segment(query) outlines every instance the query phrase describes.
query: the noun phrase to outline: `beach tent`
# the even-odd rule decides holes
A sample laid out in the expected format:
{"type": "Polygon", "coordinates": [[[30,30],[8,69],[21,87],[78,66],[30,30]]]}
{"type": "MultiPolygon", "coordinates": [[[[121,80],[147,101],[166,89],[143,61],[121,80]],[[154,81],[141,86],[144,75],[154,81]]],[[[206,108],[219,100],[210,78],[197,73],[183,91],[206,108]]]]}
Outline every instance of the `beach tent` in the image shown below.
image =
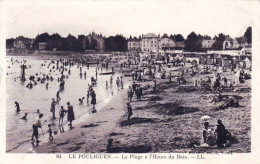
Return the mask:
{"type": "Polygon", "coordinates": [[[220,58],[215,58],[214,61],[215,59],[214,63],[220,66],[222,66],[222,59],[220,58]]]}
{"type": "Polygon", "coordinates": [[[199,64],[201,64],[205,65],[207,60],[205,59],[207,58],[201,57],[199,59],[199,64]]]}
{"type": "Polygon", "coordinates": [[[231,62],[227,57],[224,57],[222,61],[223,65],[223,66],[227,67],[230,66],[231,62]]]}
{"type": "Polygon", "coordinates": [[[243,59],[244,64],[244,68],[245,68],[249,69],[251,66],[251,61],[246,57],[244,61],[243,59]]]}
{"type": "Polygon", "coordinates": [[[209,56],[207,56],[206,59],[206,64],[208,65],[212,65],[213,63],[213,61],[211,57],[209,56]]]}
{"type": "Polygon", "coordinates": [[[239,81],[240,71],[238,70],[234,76],[235,82],[235,86],[238,86],[239,85],[239,81]]]}

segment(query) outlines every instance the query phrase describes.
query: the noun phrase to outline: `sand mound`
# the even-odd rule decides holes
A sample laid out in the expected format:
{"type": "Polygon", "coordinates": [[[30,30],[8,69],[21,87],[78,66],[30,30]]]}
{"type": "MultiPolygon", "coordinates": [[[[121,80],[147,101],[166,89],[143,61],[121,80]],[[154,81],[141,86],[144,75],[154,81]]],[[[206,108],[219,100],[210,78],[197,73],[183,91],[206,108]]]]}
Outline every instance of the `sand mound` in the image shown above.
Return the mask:
{"type": "Polygon", "coordinates": [[[200,89],[198,87],[192,86],[180,86],[179,89],[178,89],[175,91],[173,92],[179,92],[183,93],[186,92],[186,93],[198,91],[200,89]]]}
{"type": "Polygon", "coordinates": [[[111,136],[123,135],[123,133],[117,133],[113,132],[108,135],[111,136]]]}
{"type": "Polygon", "coordinates": [[[158,111],[160,114],[171,115],[181,115],[189,113],[191,113],[199,111],[199,109],[195,107],[190,107],[180,106],[179,103],[165,103],[167,104],[162,104],[158,105],[158,111]]]}
{"type": "Polygon", "coordinates": [[[90,124],[86,125],[82,125],[81,128],[86,128],[98,126],[98,124],[90,124]]]}
{"type": "MultiPolygon", "coordinates": [[[[131,117],[130,124],[131,125],[136,124],[151,123],[155,123],[159,120],[156,119],[146,118],[133,117],[132,119],[131,117]]],[[[127,120],[123,120],[125,121],[120,122],[120,126],[124,127],[122,126],[128,126],[129,125],[127,120]]]]}
{"type": "Polygon", "coordinates": [[[157,88],[160,90],[161,89],[167,89],[179,86],[176,84],[178,83],[168,82],[162,82],[160,83],[159,83],[157,88]]]}
{"type": "Polygon", "coordinates": [[[161,101],[163,99],[159,96],[152,96],[150,99],[150,101],[161,101]]]}

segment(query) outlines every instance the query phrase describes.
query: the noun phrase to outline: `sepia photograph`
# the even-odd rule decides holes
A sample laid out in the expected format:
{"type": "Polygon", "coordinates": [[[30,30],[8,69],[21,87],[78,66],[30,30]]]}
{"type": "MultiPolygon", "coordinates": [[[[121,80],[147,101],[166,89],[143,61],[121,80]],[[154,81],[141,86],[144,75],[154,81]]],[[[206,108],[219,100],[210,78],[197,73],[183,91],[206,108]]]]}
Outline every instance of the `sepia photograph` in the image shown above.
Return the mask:
{"type": "Polygon", "coordinates": [[[252,56],[254,21],[247,10],[253,10],[253,4],[245,2],[219,3],[215,2],[195,1],[182,2],[178,1],[131,1],[90,1],[75,3],[40,1],[34,2],[23,3],[7,2],[1,6],[5,41],[5,70],[6,110],[5,141],[7,154],[20,153],[159,153],[251,153],[251,126],[252,56]]]}

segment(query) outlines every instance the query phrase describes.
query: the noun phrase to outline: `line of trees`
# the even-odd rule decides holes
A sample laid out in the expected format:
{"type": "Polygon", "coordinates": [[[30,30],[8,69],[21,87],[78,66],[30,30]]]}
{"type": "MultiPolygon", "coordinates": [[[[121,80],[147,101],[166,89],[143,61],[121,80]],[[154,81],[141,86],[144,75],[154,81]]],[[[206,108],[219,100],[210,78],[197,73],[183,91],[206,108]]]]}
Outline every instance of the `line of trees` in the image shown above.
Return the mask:
{"type": "MultiPolygon", "coordinates": [[[[97,50],[98,41],[94,38],[90,37],[90,39],[86,39],[86,36],[80,34],[77,38],[70,34],[66,37],[62,37],[57,33],[50,35],[47,33],[44,33],[37,35],[32,45],[32,49],[39,49],[39,42],[47,42],[47,50],[53,50],[53,48],[57,48],[58,50],[65,51],[76,51],[93,50],[97,50]]],[[[181,34],[172,35],[168,36],[167,34],[163,34],[162,37],[168,37],[177,42],[184,42],[184,50],[193,52],[196,51],[205,51],[202,47],[202,39],[211,39],[211,37],[206,35],[203,36],[192,31],[185,40],[181,34]]],[[[127,40],[137,40],[137,39],[141,40],[141,36],[137,37],[130,36],[128,39],[121,34],[118,35],[112,36],[106,38],[101,36],[104,41],[104,45],[103,49],[106,51],[127,51],[127,40]]],[[[226,35],[221,33],[212,38],[216,41],[212,46],[212,50],[223,50],[223,43],[228,36],[230,35],[226,35]]],[[[243,36],[250,45],[252,42],[252,28],[249,26],[243,36]]],[[[6,39],[6,48],[13,48],[13,44],[15,40],[14,38],[6,39]]]]}

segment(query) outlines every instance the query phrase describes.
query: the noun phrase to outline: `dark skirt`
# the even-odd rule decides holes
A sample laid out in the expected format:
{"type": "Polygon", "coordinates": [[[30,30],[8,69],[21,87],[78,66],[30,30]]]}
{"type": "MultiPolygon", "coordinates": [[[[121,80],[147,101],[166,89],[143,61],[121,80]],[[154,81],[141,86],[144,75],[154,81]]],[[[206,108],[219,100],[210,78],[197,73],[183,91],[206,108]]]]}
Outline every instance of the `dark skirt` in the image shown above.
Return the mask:
{"type": "Polygon", "coordinates": [[[96,100],[97,99],[93,98],[92,97],[91,104],[95,105],[96,104],[96,100]]]}
{"type": "Polygon", "coordinates": [[[71,110],[68,110],[68,115],[67,120],[70,121],[75,120],[75,118],[74,114],[73,109],[69,109],[71,110]]]}
{"type": "Polygon", "coordinates": [[[38,137],[38,126],[33,125],[32,127],[33,129],[33,134],[37,139],[38,137]]]}

